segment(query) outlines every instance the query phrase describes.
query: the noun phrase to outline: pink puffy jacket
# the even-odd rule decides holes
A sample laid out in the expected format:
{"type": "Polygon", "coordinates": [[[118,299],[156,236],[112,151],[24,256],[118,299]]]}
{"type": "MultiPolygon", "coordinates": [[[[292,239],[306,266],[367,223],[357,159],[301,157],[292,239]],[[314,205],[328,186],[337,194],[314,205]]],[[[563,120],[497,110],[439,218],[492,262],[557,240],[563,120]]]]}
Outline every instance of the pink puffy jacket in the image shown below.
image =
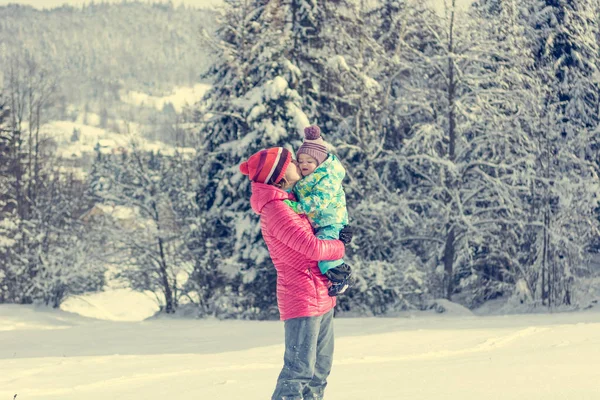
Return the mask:
{"type": "Polygon", "coordinates": [[[285,320],[299,317],[318,316],[326,313],[335,306],[335,298],[328,295],[328,279],[320,272],[317,261],[322,260],[333,260],[342,258],[345,251],[343,243],[338,240],[321,240],[316,237],[307,218],[297,214],[282,201],[288,199],[295,200],[293,195],[271,185],[252,182],[251,207],[261,218],[261,226],[262,234],[277,272],[277,292],[278,306],[281,320],[285,320]]]}

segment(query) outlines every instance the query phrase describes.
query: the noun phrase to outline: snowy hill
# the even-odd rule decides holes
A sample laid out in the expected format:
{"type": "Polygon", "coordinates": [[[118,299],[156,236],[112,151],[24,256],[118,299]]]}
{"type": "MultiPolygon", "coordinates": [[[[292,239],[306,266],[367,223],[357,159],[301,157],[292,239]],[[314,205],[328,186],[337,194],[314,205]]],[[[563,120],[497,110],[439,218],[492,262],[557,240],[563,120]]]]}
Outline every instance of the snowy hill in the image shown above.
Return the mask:
{"type": "MultiPolygon", "coordinates": [[[[282,362],[283,324],[276,321],[268,322],[160,319],[134,323],[92,320],[73,314],[30,307],[2,305],[0,312],[0,399],[17,399],[72,400],[138,399],[153,400],[176,399],[262,400],[269,398],[282,362]]],[[[464,317],[447,315],[421,314],[407,318],[337,319],[335,361],[327,392],[327,400],[398,399],[426,400],[517,399],[540,400],[599,399],[598,372],[600,365],[600,314],[587,312],[549,315],[525,315],[506,317],[464,317]]]]}
{"type": "Polygon", "coordinates": [[[87,175],[94,159],[96,148],[103,154],[119,154],[128,151],[134,143],[142,151],[160,152],[164,155],[171,156],[176,153],[188,155],[193,155],[196,151],[191,148],[174,147],[160,141],[149,140],[140,133],[142,127],[135,123],[121,122],[130,133],[119,133],[82,123],[79,118],[77,122],[65,121],[52,121],[42,127],[41,131],[44,136],[52,139],[56,147],[56,155],[62,159],[61,167],[65,172],[69,172],[82,179],[87,175]]]}
{"type": "Polygon", "coordinates": [[[61,310],[86,317],[111,321],[141,321],[154,315],[160,309],[156,300],[151,292],[142,293],[127,289],[114,289],[101,292],[94,292],[83,295],[71,297],[61,304],[61,310]]]}
{"type": "Polygon", "coordinates": [[[210,87],[208,84],[198,84],[191,87],[178,87],[174,88],[172,94],[160,97],[148,95],[148,94],[135,91],[129,91],[121,97],[121,101],[128,104],[140,106],[152,107],[160,111],[168,104],[171,104],[174,108],[176,112],[181,112],[185,106],[191,106],[203,98],[203,96],[210,87]]]}

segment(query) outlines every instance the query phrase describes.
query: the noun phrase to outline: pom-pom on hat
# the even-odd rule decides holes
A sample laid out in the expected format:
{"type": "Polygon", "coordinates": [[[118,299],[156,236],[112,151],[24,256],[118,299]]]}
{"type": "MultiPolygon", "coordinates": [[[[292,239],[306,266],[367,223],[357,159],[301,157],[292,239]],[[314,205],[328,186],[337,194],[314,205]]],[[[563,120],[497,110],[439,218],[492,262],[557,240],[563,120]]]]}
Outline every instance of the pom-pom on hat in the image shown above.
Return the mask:
{"type": "Polygon", "coordinates": [[[256,182],[270,184],[275,184],[281,181],[292,158],[290,150],[280,147],[275,147],[259,151],[254,154],[246,161],[239,165],[240,172],[245,175],[249,176],[251,181],[256,182]]]}
{"type": "Polygon", "coordinates": [[[303,153],[307,154],[317,160],[319,165],[325,161],[328,156],[326,147],[325,142],[322,138],[320,134],[320,128],[315,125],[304,128],[304,132],[305,136],[304,142],[301,147],[297,151],[297,156],[303,153]]]}

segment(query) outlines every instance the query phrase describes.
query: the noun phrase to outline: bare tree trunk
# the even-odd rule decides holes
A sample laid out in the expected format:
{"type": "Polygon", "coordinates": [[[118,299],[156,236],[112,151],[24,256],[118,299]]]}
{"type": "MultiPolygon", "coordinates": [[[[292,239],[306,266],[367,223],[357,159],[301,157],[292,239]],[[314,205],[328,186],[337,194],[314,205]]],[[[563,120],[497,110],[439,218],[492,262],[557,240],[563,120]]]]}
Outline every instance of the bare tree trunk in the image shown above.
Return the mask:
{"type": "Polygon", "coordinates": [[[161,237],[158,238],[158,243],[160,255],[160,266],[161,278],[163,286],[165,297],[165,312],[168,314],[175,312],[173,299],[174,299],[173,293],[170,284],[169,284],[167,264],[164,250],[164,246],[163,241],[161,237]]]}
{"type": "Polygon", "coordinates": [[[32,158],[33,147],[34,111],[34,105],[33,72],[33,68],[30,63],[28,63],[27,76],[27,86],[26,88],[28,100],[28,130],[29,136],[27,152],[28,154],[28,168],[27,191],[27,196],[30,201],[33,197],[32,191],[32,187],[34,183],[32,171],[33,165],[32,158]]]}
{"type": "Polygon", "coordinates": [[[164,244],[161,234],[159,214],[156,203],[153,200],[152,204],[152,208],[154,215],[154,220],[157,226],[157,243],[159,248],[161,281],[163,286],[163,290],[165,297],[165,311],[167,314],[174,313],[175,309],[173,292],[169,281],[168,272],[168,265],[164,249],[164,244]]]}
{"type": "MultiPolygon", "coordinates": [[[[551,213],[551,198],[550,189],[546,187],[545,191],[544,202],[543,229],[543,237],[542,280],[542,304],[546,304],[550,308],[552,305],[552,280],[550,266],[551,261],[550,258],[551,250],[550,235],[551,213]]],[[[547,182],[550,180],[550,171],[552,160],[552,150],[549,139],[545,135],[545,150],[544,154],[546,163],[544,170],[544,176],[547,182]]]]}
{"type": "Polygon", "coordinates": [[[19,66],[15,64],[16,60],[12,60],[9,72],[9,92],[11,116],[11,130],[13,134],[14,145],[10,147],[12,151],[11,158],[12,164],[10,169],[15,178],[15,199],[17,203],[17,210],[20,221],[27,220],[27,211],[22,187],[23,183],[23,175],[21,159],[22,133],[22,128],[24,108],[24,92],[19,75],[19,66]]]}
{"type": "Polygon", "coordinates": [[[542,294],[541,292],[542,300],[542,304],[546,304],[549,306],[551,305],[550,296],[550,290],[549,261],[549,245],[550,247],[549,238],[549,225],[550,221],[549,212],[546,207],[546,209],[544,212],[544,217],[542,259],[542,294]]]}
{"type": "MultiPolygon", "coordinates": [[[[535,261],[535,246],[534,246],[536,234],[529,227],[528,229],[524,234],[524,238],[527,248],[526,246],[527,251],[525,265],[534,265],[535,261]]],[[[526,283],[533,299],[536,299],[537,287],[535,283],[538,279],[538,272],[533,269],[529,274],[526,270],[522,267],[520,268],[522,276],[526,283]]],[[[536,212],[536,197],[535,182],[531,180],[530,187],[530,194],[531,198],[529,210],[528,221],[529,226],[533,226],[533,222],[537,219],[536,212]]]]}
{"type": "MultiPolygon", "coordinates": [[[[452,0],[452,8],[450,12],[450,22],[448,36],[448,93],[448,118],[449,126],[448,137],[449,141],[448,148],[448,160],[454,163],[456,155],[456,114],[455,110],[456,104],[456,90],[455,69],[453,53],[453,42],[455,10],[455,0],[452,0]]],[[[453,265],[455,253],[455,227],[451,218],[447,225],[447,233],[444,251],[444,278],[446,286],[446,298],[450,300],[453,292],[453,265]]],[[[456,183],[454,177],[450,176],[446,186],[451,193],[455,188],[456,183]]],[[[449,198],[448,202],[453,202],[453,198],[449,198]]]]}
{"type": "MultiPolygon", "coordinates": [[[[291,51],[291,60],[293,64],[298,66],[299,64],[298,54],[297,49],[299,48],[298,37],[295,33],[293,39],[293,45],[291,51]]],[[[292,8],[291,13],[292,17],[292,21],[290,21],[292,27],[296,27],[298,23],[297,17],[298,7],[297,1],[293,0],[291,6],[292,8]]],[[[292,89],[296,89],[296,87],[292,87],[292,89]]]]}
{"type": "Polygon", "coordinates": [[[450,225],[448,229],[444,251],[444,277],[446,292],[446,298],[450,301],[454,289],[453,280],[453,264],[455,253],[455,234],[454,227],[450,225]]]}
{"type": "Polygon", "coordinates": [[[452,9],[450,19],[448,53],[448,104],[449,110],[448,114],[449,128],[449,152],[448,154],[450,161],[455,161],[456,132],[456,120],[455,109],[456,105],[455,102],[456,88],[455,73],[453,51],[453,33],[455,13],[454,10],[455,4],[455,0],[452,0],[452,9]]]}
{"type": "Polygon", "coordinates": [[[36,115],[37,113],[36,120],[35,145],[34,160],[34,172],[33,176],[34,176],[35,185],[34,189],[36,193],[39,188],[40,182],[39,180],[40,162],[40,142],[39,137],[41,122],[40,123],[41,115],[42,104],[41,102],[37,104],[36,115]]]}

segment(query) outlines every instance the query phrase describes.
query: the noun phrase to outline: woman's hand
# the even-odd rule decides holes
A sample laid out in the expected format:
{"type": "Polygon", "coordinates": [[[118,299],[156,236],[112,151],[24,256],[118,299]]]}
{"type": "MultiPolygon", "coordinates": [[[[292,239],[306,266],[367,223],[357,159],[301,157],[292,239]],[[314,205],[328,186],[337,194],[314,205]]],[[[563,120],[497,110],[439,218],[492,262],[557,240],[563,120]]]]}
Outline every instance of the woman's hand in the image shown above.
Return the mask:
{"type": "Polygon", "coordinates": [[[339,232],[339,240],[343,242],[345,244],[343,245],[347,245],[352,241],[353,235],[353,230],[351,226],[347,225],[339,232]]]}

